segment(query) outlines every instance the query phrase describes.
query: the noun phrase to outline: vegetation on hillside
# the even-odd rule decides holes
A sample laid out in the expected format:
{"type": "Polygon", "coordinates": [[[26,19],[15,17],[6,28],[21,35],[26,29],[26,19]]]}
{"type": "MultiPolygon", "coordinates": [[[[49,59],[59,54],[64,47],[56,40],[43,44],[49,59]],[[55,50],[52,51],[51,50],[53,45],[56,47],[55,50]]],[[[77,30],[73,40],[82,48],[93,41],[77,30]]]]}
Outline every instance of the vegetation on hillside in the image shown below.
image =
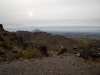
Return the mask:
{"type": "Polygon", "coordinates": [[[39,50],[36,48],[32,49],[27,49],[23,54],[19,53],[16,53],[10,54],[10,59],[12,60],[22,58],[26,59],[37,58],[41,56],[40,50],[39,50]]]}
{"type": "Polygon", "coordinates": [[[80,49],[86,49],[90,47],[91,46],[98,44],[98,41],[96,40],[87,40],[87,43],[80,43],[76,46],[80,49]]]}

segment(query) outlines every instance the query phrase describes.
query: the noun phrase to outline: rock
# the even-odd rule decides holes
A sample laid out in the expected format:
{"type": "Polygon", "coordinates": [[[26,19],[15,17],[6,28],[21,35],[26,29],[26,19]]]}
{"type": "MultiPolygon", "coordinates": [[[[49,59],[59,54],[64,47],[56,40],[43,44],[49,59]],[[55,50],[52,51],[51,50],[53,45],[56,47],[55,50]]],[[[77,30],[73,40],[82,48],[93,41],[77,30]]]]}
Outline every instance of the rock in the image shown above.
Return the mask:
{"type": "Polygon", "coordinates": [[[48,48],[44,45],[41,45],[39,48],[42,55],[43,56],[48,56],[47,49],[48,48]]]}
{"type": "Polygon", "coordinates": [[[5,32],[4,31],[3,36],[7,36],[7,33],[5,32]]]}
{"type": "Polygon", "coordinates": [[[4,30],[3,26],[4,25],[0,24],[0,30],[4,30]]]}
{"type": "Polygon", "coordinates": [[[100,50],[96,49],[92,51],[91,57],[95,58],[100,57],[100,50]]]}
{"type": "Polygon", "coordinates": [[[86,59],[90,58],[88,57],[95,59],[99,57],[100,57],[100,49],[99,51],[98,46],[93,46],[89,48],[90,49],[85,50],[79,54],[81,55],[80,56],[86,59]]]}
{"type": "Polygon", "coordinates": [[[75,55],[75,56],[80,57],[80,53],[76,54],[75,55]]]}
{"type": "Polygon", "coordinates": [[[14,53],[18,53],[17,50],[13,50],[12,52],[14,53]]]}
{"type": "Polygon", "coordinates": [[[87,59],[91,56],[92,52],[92,51],[88,49],[89,50],[84,50],[84,51],[80,53],[80,56],[84,58],[85,59],[87,59]]]}
{"type": "Polygon", "coordinates": [[[68,49],[64,48],[63,48],[56,54],[59,55],[63,54],[68,51],[68,49]]]}
{"type": "Polygon", "coordinates": [[[0,51],[0,55],[5,55],[5,52],[4,51],[0,51]]]}
{"type": "Polygon", "coordinates": [[[5,58],[1,57],[0,58],[0,62],[5,60],[5,58]]]}
{"type": "Polygon", "coordinates": [[[4,41],[4,40],[0,34],[0,41],[4,41]]]}

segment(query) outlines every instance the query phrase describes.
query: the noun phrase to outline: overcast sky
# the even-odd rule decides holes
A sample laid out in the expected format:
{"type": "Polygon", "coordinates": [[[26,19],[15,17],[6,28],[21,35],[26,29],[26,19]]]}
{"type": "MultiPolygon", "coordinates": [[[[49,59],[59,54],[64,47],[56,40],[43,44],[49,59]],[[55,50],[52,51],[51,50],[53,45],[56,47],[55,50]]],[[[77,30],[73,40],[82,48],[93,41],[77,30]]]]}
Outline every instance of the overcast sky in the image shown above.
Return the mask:
{"type": "Polygon", "coordinates": [[[28,28],[33,27],[33,28],[37,27],[52,26],[93,26],[100,27],[100,0],[0,0],[0,23],[2,23],[7,30],[16,29],[14,30],[28,28]]]}

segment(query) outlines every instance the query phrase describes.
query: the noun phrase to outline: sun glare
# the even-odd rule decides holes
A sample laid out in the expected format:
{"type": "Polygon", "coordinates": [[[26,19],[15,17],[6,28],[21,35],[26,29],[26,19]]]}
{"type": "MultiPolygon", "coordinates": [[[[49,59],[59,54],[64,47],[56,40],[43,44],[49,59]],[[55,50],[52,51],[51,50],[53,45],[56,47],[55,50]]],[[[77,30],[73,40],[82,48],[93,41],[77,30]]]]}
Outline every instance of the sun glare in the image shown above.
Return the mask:
{"type": "Polygon", "coordinates": [[[29,16],[33,16],[34,15],[30,12],[29,11],[29,16]]]}

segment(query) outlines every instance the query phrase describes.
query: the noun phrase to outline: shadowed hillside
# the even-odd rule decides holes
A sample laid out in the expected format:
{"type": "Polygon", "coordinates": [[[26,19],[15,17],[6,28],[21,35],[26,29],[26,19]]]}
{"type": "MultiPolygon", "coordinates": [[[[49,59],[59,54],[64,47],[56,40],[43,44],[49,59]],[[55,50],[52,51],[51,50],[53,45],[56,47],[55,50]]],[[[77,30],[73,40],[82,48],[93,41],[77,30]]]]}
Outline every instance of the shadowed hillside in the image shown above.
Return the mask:
{"type": "MultiPolygon", "coordinates": [[[[22,39],[24,38],[15,34],[17,33],[5,31],[3,28],[3,26],[4,25],[0,24],[0,61],[9,61],[14,59],[25,58],[30,59],[31,58],[35,58],[43,56],[47,56],[48,55],[47,52],[47,47],[44,45],[40,45],[34,44],[34,45],[30,43],[25,42],[25,39],[22,39]]],[[[28,37],[30,37],[29,35],[28,37]]]]}
{"type": "Polygon", "coordinates": [[[43,32],[37,32],[33,33],[26,31],[20,31],[16,32],[18,34],[16,35],[22,36],[25,41],[29,43],[39,44],[43,44],[47,46],[48,50],[58,51],[61,47],[72,48],[77,45],[78,42],[69,38],[67,38],[63,36],[57,35],[53,35],[49,33],[43,32]]]}

